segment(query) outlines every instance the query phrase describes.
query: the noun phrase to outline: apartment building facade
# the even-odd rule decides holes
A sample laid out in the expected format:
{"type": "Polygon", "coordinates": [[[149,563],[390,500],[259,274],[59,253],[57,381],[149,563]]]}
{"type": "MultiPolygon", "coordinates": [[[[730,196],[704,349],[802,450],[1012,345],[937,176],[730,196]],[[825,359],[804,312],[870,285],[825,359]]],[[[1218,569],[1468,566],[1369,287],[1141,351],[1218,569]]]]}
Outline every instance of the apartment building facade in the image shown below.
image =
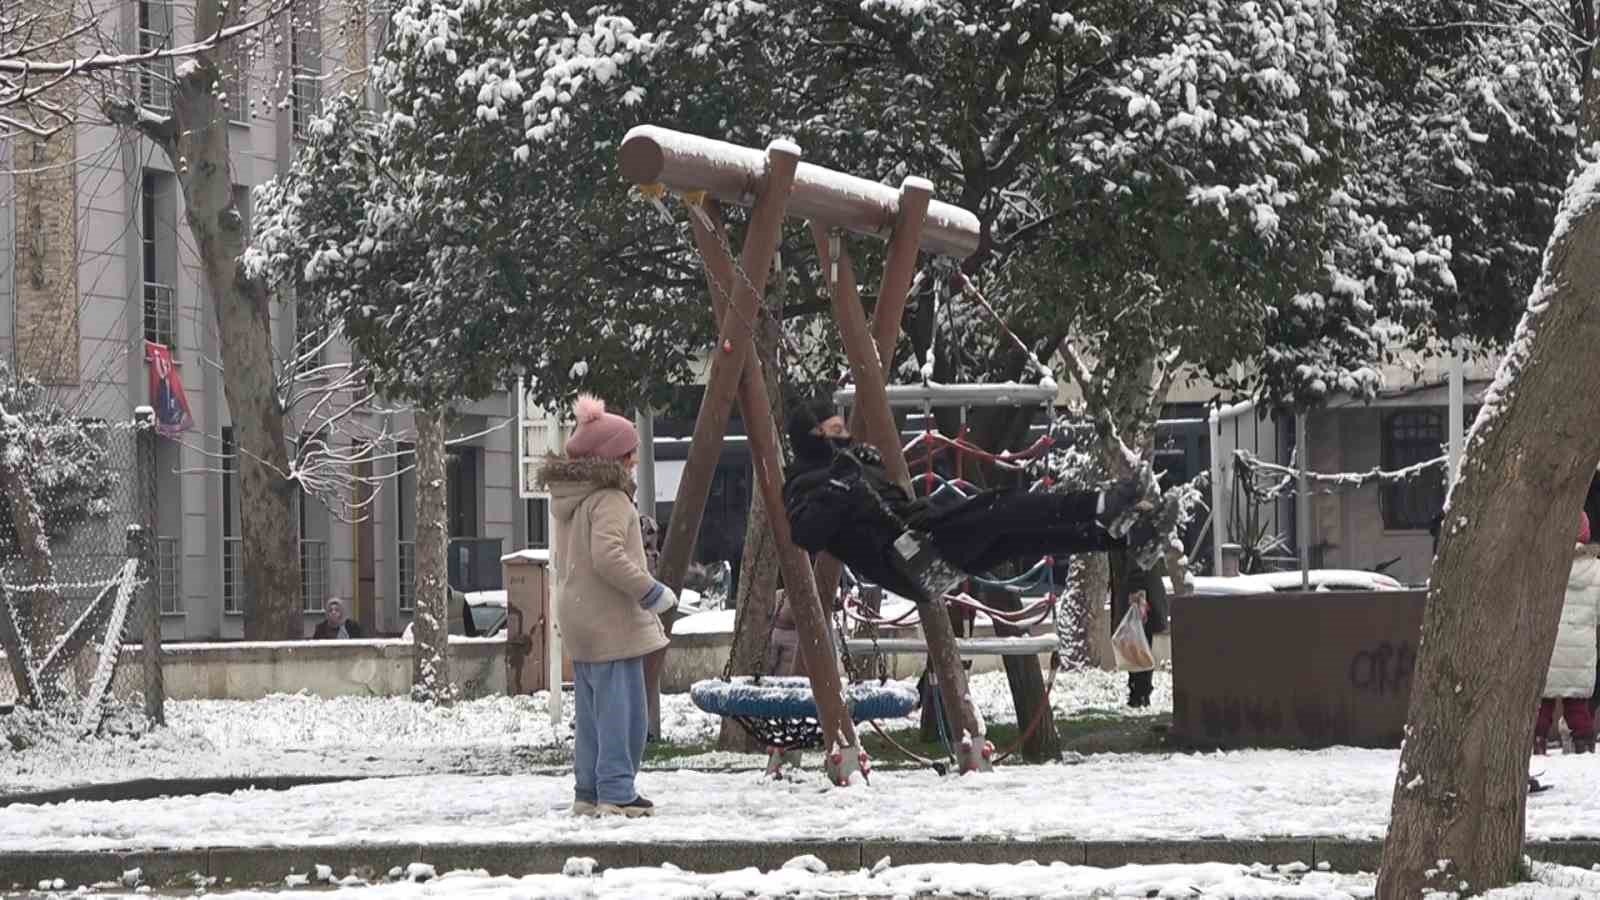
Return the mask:
{"type": "MultiPolygon", "coordinates": [[[[86,119],[48,139],[19,137],[0,142],[0,351],[11,365],[47,383],[54,398],[85,418],[126,422],[136,407],[151,404],[145,341],[169,346],[193,413],[192,429],[158,441],[155,566],[165,636],[171,640],[227,639],[242,636],[241,535],[237,463],[232,460],[233,420],[224,395],[217,324],[171,162],[150,140],[86,119]]],[[[229,49],[226,79],[230,160],[236,200],[248,229],[251,188],[286,170],[324,96],[363,88],[367,63],[382,37],[383,18],[360,0],[323,0],[296,6],[280,36],[229,49]]],[[[360,522],[351,522],[302,494],[296,513],[301,545],[302,603],[309,635],[329,597],[340,596],[371,633],[399,634],[411,617],[415,484],[404,447],[372,462],[363,474],[388,477],[360,522]]],[[[448,493],[452,554],[481,573],[488,556],[544,539],[543,515],[518,498],[513,400],[506,394],[459,409],[453,432],[468,438],[452,447],[448,493]]],[[[129,0],[107,12],[102,31],[119,35],[129,50],[169,46],[193,39],[193,8],[188,0],[129,0]]],[[[151,112],[171,111],[171,63],[130,72],[130,88],[151,112]]],[[[285,358],[313,324],[290,303],[276,302],[272,310],[273,348],[285,358]]],[[[404,435],[412,425],[404,412],[367,424],[404,435]]],[[[349,359],[348,348],[334,344],[324,350],[330,363],[349,359]]]]}

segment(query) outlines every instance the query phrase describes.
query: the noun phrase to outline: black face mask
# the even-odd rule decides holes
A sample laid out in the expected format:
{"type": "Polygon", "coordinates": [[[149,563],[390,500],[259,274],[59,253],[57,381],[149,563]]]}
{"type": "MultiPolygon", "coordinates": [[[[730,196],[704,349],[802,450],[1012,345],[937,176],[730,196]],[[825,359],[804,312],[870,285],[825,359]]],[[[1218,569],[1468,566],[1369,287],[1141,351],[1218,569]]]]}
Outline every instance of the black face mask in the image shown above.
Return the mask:
{"type": "Polygon", "coordinates": [[[826,436],[825,439],[832,448],[840,451],[849,449],[852,445],[853,441],[848,437],[826,436]]]}
{"type": "Polygon", "coordinates": [[[833,448],[829,440],[821,436],[809,432],[792,435],[792,448],[797,459],[810,462],[826,463],[833,456],[833,448]]]}

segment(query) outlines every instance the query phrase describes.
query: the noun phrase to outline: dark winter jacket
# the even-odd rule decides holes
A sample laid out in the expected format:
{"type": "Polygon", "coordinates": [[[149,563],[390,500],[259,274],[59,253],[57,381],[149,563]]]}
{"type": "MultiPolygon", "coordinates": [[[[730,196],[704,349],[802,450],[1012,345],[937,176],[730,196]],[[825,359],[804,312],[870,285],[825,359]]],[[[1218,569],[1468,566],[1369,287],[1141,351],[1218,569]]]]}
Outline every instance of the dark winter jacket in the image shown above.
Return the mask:
{"type": "Polygon", "coordinates": [[[827,551],[849,567],[856,575],[904,597],[916,598],[920,591],[891,566],[892,543],[908,528],[915,528],[925,515],[926,504],[909,496],[899,484],[889,477],[875,448],[857,443],[825,459],[816,454],[801,455],[787,471],[783,497],[794,544],[813,553],[827,551]]]}
{"type": "MultiPolygon", "coordinates": [[[[338,639],[338,628],[325,620],[314,627],[313,639],[338,639]]],[[[348,639],[358,639],[364,636],[361,627],[357,621],[348,618],[343,622],[348,639]]]]}

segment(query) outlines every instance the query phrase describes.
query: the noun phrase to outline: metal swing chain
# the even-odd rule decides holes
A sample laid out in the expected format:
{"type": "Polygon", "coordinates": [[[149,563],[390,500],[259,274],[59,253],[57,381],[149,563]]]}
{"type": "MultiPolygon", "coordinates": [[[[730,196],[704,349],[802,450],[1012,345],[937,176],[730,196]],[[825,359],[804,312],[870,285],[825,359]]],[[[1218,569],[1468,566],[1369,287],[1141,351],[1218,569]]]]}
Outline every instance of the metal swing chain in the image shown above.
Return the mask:
{"type": "MultiPolygon", "coordinates": [[[[765,303],[766,292],[758,288],[743,266],[739,255],[734,252],[724,229],[716,227],[703,207],[708,192],[701,190],[681,193],[685,206],[707,232],[713,235],[730,262],[736,276],[753,295],[762,301],[757,304],[757,318],[753,319],[743,314],[735,304],[733,296],[713,278],[711,283],[730,311],[749,329],[752,338],[758,333],[757,320],[763,317],[773,322],[785,351],[794,356],[799,354],[782,325],[765,303]]],[[[663,184],[639,186],[639,193],[651,202],[667,225],[692,243],[692,238],[683,233],[688,229],[687,224],[680,224],[667,208],[663,199],[667,191],[663,184]]]]}

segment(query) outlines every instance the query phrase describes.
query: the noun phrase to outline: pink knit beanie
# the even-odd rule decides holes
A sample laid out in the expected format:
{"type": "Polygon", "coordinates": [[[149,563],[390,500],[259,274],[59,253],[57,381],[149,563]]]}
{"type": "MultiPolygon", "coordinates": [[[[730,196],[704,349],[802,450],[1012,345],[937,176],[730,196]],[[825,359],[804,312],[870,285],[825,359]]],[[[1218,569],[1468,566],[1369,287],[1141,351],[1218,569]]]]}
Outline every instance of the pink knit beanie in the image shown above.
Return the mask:
{"type": "Polygon", "coordinates": [[[1590,522],[1586,512],[1580,511],[1580,525],[1578,537],[1578,543],[1582,544],[1586,544],[1590,543],[1591,532],[1590,527],[1590,522]]]}
{"type": "Polygon", "coordinates": [[[569,457],[595,457],[620,460],[638,447],[638,437],[633,423],[627,418],[606,411],[605,402],[586,393],[579,397],[574,407],[577,425],[566,442],[566,451],[569,457]]]}

